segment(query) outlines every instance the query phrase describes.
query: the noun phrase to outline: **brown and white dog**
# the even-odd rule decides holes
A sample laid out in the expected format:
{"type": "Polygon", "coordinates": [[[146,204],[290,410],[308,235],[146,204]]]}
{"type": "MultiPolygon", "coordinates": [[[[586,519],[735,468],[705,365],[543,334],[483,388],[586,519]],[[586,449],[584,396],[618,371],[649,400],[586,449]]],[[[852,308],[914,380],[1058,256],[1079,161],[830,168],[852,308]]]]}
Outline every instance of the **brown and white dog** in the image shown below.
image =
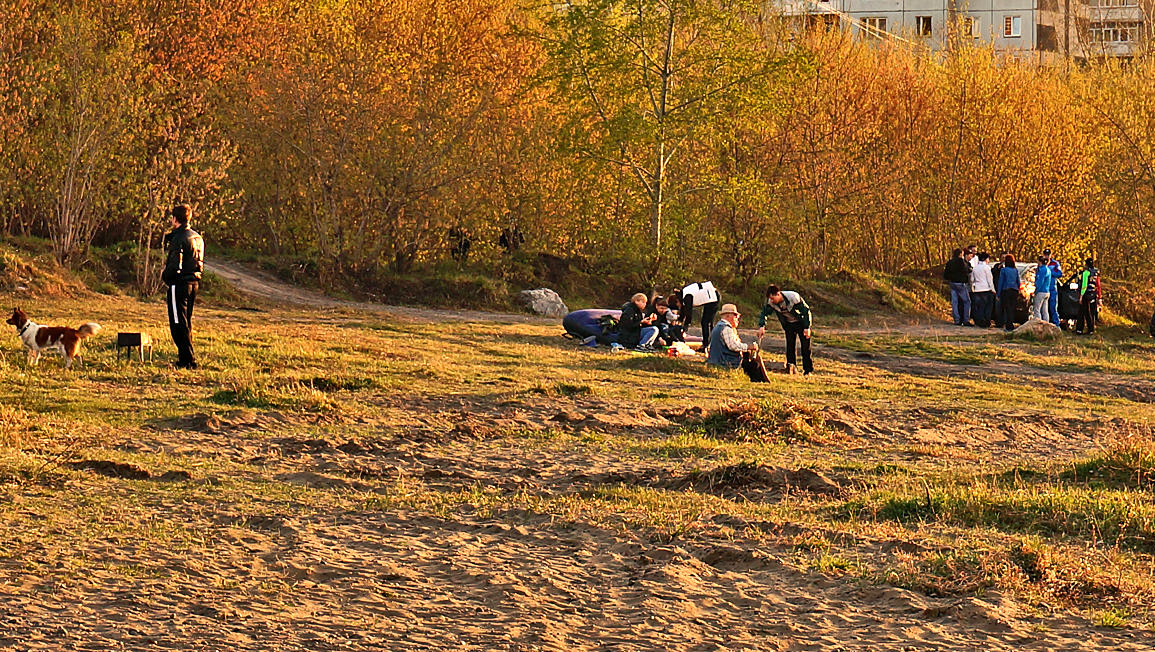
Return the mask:
{"type": "Polygon", "coordinates": [[[79,351],[81,340],[96,334],[101,330],[101,325],[92,322],[86,323],[75,329],[68,327],[48,327],[31,322],[21,308],[15,308],[10,318],[5,321],[17,329],[17,333],[28,352],[28,362],[34,366],[38,362],[41,352],[48,350],[55,350],[61,353],[65,361],[64,368],[70,369],[74,359],[80,358],[79,351]]]}

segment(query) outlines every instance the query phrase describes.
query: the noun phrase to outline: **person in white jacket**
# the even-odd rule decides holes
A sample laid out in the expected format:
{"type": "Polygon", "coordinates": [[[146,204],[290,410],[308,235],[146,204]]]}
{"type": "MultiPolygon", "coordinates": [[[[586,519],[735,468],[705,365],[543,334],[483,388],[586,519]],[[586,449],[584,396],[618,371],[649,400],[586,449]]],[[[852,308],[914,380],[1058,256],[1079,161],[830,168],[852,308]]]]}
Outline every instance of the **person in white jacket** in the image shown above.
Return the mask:
{"type": "Polygon", "coordinates": [[[995,285],[988,252],[979,252],[976,260],[972,262],[971,283],[972,317],[974,325],[981,328],[987,328],[991,325],[995,300],[995,285]]]}

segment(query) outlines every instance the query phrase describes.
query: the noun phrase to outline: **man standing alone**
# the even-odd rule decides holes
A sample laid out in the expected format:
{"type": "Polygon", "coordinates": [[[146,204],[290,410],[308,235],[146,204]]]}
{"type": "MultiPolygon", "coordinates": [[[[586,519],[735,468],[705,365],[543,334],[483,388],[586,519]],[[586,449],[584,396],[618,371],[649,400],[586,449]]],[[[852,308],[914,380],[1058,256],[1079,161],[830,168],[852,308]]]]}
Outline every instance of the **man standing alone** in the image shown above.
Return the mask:
{"type": "Polygon", "coordinates": [[[168,287],[166,301],[171,335],[178,350],[177,368],[197,369],[191,339],[191,323],[195,301],[203,269],[204,248],[203,237],[188,227],[192,209],[185,205],[178,205],[171,210],[171,222],[173,230],[164,237],[167,244],[167,260],[161,279],[168,287]]]}
{"type": "Polygon", "coordinates": [[[947,263],[944,269],[944,279],[949,282],[952,313],[953,321],[956,326],[970,326],[971,310],[970,293],[971,267],[965,258],[963,249],[958,248],[953,251],[951,260],[947,263]]]}

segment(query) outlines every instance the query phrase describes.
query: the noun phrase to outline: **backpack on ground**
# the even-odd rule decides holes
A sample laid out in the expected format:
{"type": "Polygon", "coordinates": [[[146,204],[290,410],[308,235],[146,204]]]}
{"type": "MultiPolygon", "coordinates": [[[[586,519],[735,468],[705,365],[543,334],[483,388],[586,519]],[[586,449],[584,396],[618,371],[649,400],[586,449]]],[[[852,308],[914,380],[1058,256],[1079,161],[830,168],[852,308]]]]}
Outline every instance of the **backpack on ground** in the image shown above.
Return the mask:
{"type": "Polygon", "coordinates": [[[597,323],[601,330],[601,335],[606,335],[618,331],[619,320],[610,315],[603,315],[597,319],[597,323]]]}

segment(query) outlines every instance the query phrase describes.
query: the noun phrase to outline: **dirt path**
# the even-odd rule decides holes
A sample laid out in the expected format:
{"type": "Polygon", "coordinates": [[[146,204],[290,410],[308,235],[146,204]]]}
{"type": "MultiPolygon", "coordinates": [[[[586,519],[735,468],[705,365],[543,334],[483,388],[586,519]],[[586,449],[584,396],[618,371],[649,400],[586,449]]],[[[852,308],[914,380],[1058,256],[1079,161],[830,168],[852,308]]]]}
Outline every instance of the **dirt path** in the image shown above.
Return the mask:
{"type": "MultiPolygon", "coordinates": [[[[1155,382],[1123,376],[1093,372],[1066,372],[995,360],[982,365],[959,365],[912,356],[900,356],[877,353],[864,354],[820,345],[815,348],[818,355],[896,373],[933,377],[948,376],[967,377],[1014,376],[1026,378],[1031,384],[1097,395],[1123,398],[1149,403],[1155,395],[1155,382]]],[[[319,308],[338,308],[391,314],[419,321],[460,321],[557,325],[558,319],[524,314],[497,313],[391,305],[334,298],[321,292],[292,285],[263,272],[237,262],[219,259],[206,263],[206,268],[224,278],[242,292],[271,302],[319,308]]],[[[986,335],[993,341],[998,333],[993,330],[964,329],[950,324],[920,322],[900,323],[887,320],[872,327],[860,326],[828,329],[827,333],[839,335],[896,335],[926,338],[968,337],[968,343],[980,344],[972,339],[986,335]]],[[[762,342],[763,347],[771,351],[781,350],[785,343],[781,335],[771,328],[762,342]]],[[[753,339],[753,329],[741,331],[745,340],[753,339]]]]}
{"type": "Polygon", "coordinates": [[[481,312],[469,310],[454,310],[420,307],[391,305],[334,298],[319,291],[292,285],[263,272],[233,261],[215,259],[205,263],[206,270],[221,276],[241,292],[270,302],[318,308],[336,308],[385,313],[404,317],[419,321],[489,321],[497,323],[557,323],[556,319],[523,314],[481,312]]]}
{"type": "MultiPolygon", "coordinates": [[[[206,270],[221,276],[241,292],[270,302],[309,307],[338,308],[387,313],[424,321],[488,321],[498,323],[527,323],[558,324],[560,320],[533,315],[392,305],[335,298],[319,291],[292,285],[267,273],[238,262],[218,258],[206,262],[206,270]]],[[[871,327],[858,326],[830,329],[829,332],[846,335],[883,334],[903,335],[915,337],[946,337],[962,335],[974,335],[973,329],[966,331],[949,324],[883,320],[871,327]]],[[[741,331],[745,335],[753,335],[754,329],[741,331]]]]}

